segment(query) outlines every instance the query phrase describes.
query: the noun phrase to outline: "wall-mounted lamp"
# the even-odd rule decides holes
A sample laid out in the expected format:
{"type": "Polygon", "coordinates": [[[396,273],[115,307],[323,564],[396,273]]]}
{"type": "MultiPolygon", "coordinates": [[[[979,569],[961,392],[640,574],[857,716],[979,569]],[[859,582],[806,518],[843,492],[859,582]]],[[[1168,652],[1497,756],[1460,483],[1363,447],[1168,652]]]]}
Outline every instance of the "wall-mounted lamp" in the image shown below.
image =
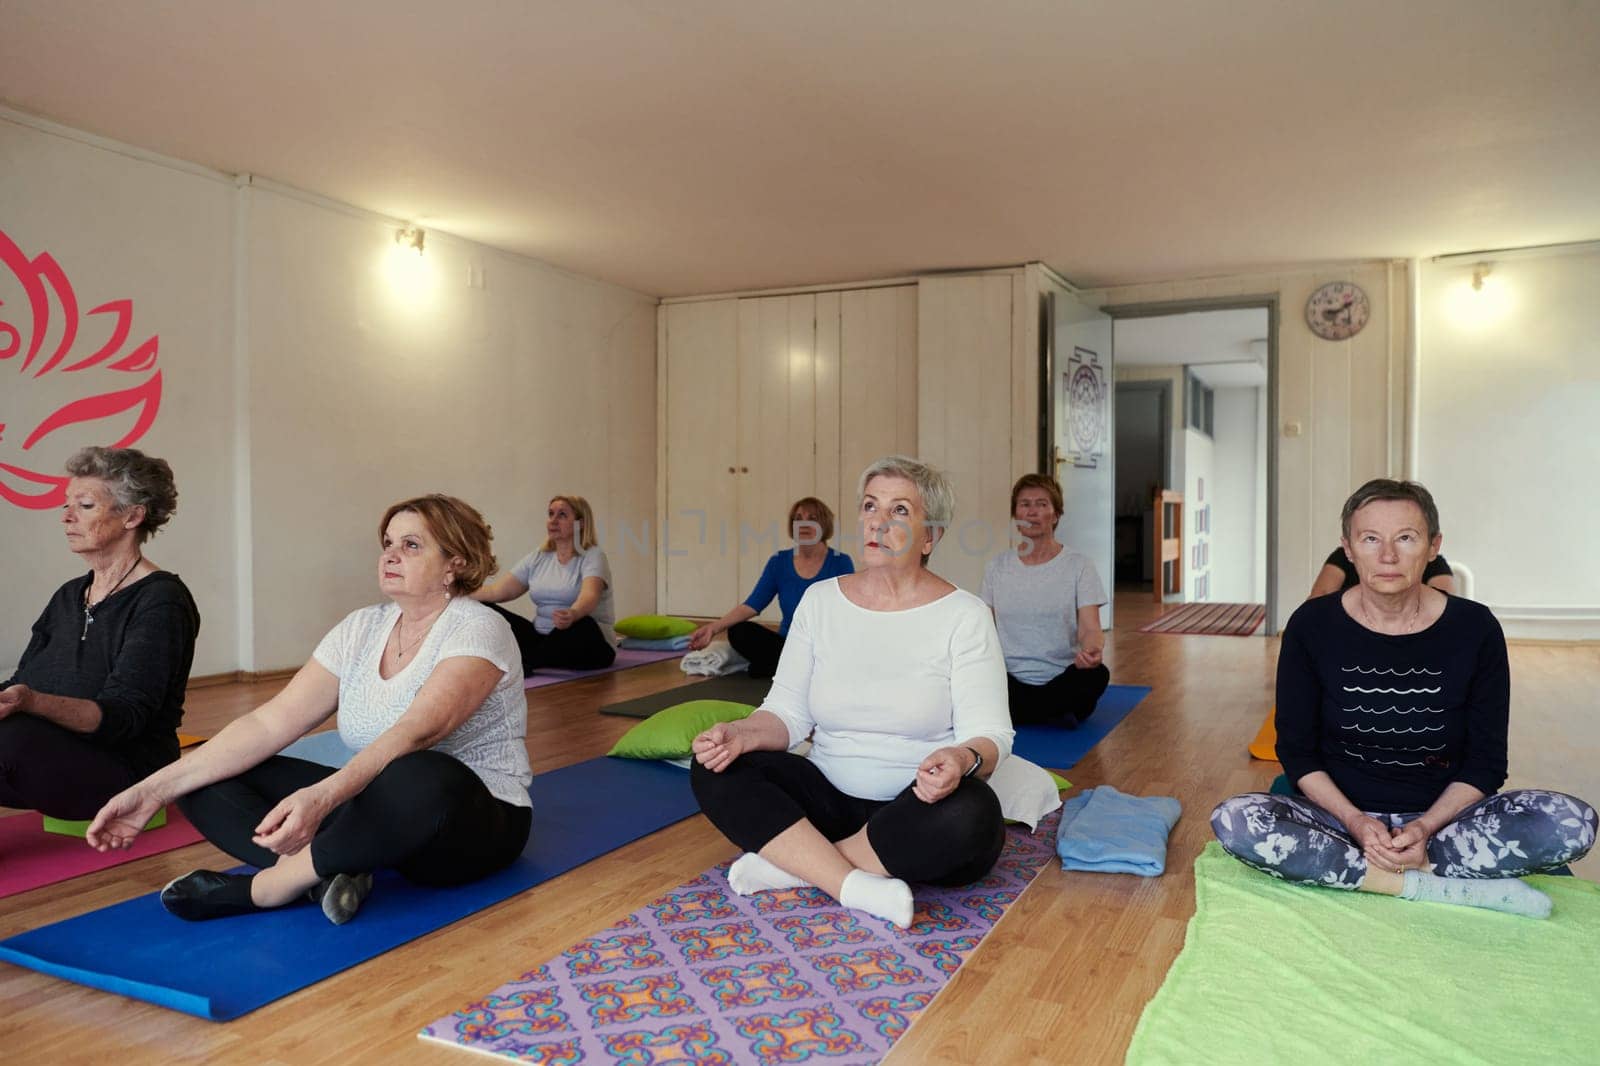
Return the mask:
{"type": "Polygon", "coordinates": [[[425,232],[422,228],[408,225],[397,230],[395,234],[395,242],[402,247],[415,251],[419,256],[423,253],[425,238],[425,232]]]}
{"type": "MultiPolygon", "coordinates": [[[[1472,289],[1482,292],[1484,281],[1492,272],[1492,264],[1488,262],[1480,262],[1474,268],[1472,276],[1472,289]]],[[[420,243],[418,247],[420,252],[420,243]]]]}

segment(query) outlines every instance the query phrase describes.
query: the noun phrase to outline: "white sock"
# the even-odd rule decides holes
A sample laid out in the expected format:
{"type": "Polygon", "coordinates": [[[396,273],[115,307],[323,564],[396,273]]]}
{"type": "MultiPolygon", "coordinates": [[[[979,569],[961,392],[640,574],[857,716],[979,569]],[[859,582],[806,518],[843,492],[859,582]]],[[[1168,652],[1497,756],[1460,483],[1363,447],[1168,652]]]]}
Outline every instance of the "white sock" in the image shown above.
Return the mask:
{"type": "Polygon", "coordinates": [[[841,886],[839,901],[844,906],[860,910],[889,921],[902,929],[910,927],[914,911],[914,903],[910,887],[903,880],[874,874],[858,869],[847,875],[841,886]]]}
{"type": "Polygon", "coordinates": [[[1515,878],[1471,879],[1440,876],[1413,869],[1405,871],[1401,899],[1477,907],[1538,919],[1548,918],[1553,905],[1547,895],[1515,878]]]}
{"type": "Polygon", "coordinates": [[[766,890],[777,890],[807,887],[809,883],[787,872],[755,853],[745,853],[730,866],[727,876],[730,886],[737,895],[744,896],[766,890]]]}

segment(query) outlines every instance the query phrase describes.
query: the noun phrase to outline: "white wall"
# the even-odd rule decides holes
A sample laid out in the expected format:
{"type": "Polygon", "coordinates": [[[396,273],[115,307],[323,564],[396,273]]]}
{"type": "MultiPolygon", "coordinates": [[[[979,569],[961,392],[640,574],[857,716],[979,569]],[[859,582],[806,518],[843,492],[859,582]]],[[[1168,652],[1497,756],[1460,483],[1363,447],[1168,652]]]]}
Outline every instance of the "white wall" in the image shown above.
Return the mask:
{"type": "MultiPolygon", "coordinates": [[[[51,255],[70,284],[77,310],[77,338],[55,371],[34,376],[65,335],[66,307],[51,294],[42,350],[27,374],[20,373],[36,325],[24,289],[13,270],[0,264],[0,320],[20,332],[21,352],[0,364],[0,463],[44,474],[59,474],[65,458],[82,445],[116,443],[134,427],[135,412],[62,428],[25,451],[22,446],[31,429],[62,405],[87,396],[130,389],[149,381],[153,373],[109,370],[109,363],[71,373],[63,369],[96,352],[110,336],[112,316],[88,313],[111,300],[132,300],[131,331],[121,351],[130,353],[152,334],[160,338],[155,370],[161,374],[161,397],[155,422],[133,446],[171,462],[180,494],[177,514],[146,548],[153,561],[182,575],[197,600],[202,618],[194,665],[196,675],[234,669],[238,639],[233,604],[234,550],[232,396],[233,260],[232,183],[218,175],[173,167],[108,150],[0,117],[0,228],[28,258],[51,255]]],[[[26,645],[31,624],[57,586],[87,570],[65,548],[57,508],[26,508],[0,501],[0,680],[7,676],[26,645]]],[[[42,487],[0,470],[5,485],[32,495],[42,487]]],[[[8,345],[6,330],[0,330],[0,350],[8,345]]]]}
{"type": "Polygon", "coordinates": [[[1259,434],[1263,388],[1219,388],[1214,390],[1213,479],[1208,481],[1211,509],[1211,600],[1238,603],[1262,602],[1264,594],[1265,544],[1257,529],[1258,503],[1264,518],[1265,474],[1265,446],[1259,434]]]}
{"type": "MultiPolygon", "coordinates": [[[[277,192],[254,190],[249,207],[251,462],[255,605],[254,660],[260,670],[303,662],[318,635],[350,609],[375,599],[376,522],[389,502],[436,490],[459,496],[483,511],[496,532],[496,555],[505,569],[542,542],[546,502],[556,493],[582,494],[593,505],[603,533],[623,523],[639,531],[655,514],[655,300],[444,235],[431,235],[421,259],[396,247],[391,224],[277,192]]],[[[625,615],[654,608],[654,554],[608,534],[617,609],[625,615]]]]}
{"type": "Polygon", "coordinates": [[[1474,597],[1492,606],[1510,635],[1600,639],[1600,564],[1590,544],[1600,523],[1600,497],[1593,489],[1600,466],[1600,285],[1600,251],[1579,254],[1511,257],[1494,263],[1481,291],[1472,289],[1473,262],[1426,265],[1421,276],[1421,348],[1418,477],[1434,494],[1441,513],[1445,556],[1470,566],[1475,578],[1474,597]]]}
{"type": "MultiPolygon", "coordinates": [[[[194,673],[267,670],[299,665],[336,618],[375,599],[376,524],[385,505],[403,496],[438,490],[458,495],[481,509],[494,527],[501,566],[509,566],[541,540],[546,501],[558,491],[587,495],[605,526],[645,527],[655,513],[655,299],[440,234],[429,234],[424,257],[398,260],[423,278],[397,284],[392,222],[262,182],[251,188],[79,134],[0,121],[0,227],[32,254],[51,251],[70,273],[83,311],[120,296],[134,299],[136,331],[160,333],[165,394],[159,416],[140,446],[173,462],[181,494],[179,513],[150,554],[190,583],[204,618],[194,673]]],[[[22,606],[0,618],[0,665],[16,661],[34,614],[60,582],[80,571],[64,550],[53,514],[0,504],[7,603],[22,606]]],[[[20,430],[60,396],[34,397],[32,379],[15,390],[2,363],[0,463],[19,459],[20,430]]],[[[654,609],[655,549],[611,552],[618,610],[654,609]]],[[[112,430],[85,430],[25,458],[56,465],[76,445],[106,440],[112,430]]],[[[4,290],[0,319],[15,316],[13,290],[4,290]]]]}

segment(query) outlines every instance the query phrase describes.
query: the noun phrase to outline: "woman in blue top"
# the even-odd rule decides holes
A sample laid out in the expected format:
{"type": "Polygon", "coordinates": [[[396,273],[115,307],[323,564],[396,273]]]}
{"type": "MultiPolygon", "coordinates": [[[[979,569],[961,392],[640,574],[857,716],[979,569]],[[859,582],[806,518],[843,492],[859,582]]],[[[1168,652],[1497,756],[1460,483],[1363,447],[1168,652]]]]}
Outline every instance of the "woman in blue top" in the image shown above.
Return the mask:
{"type": "Polygon", "coordinates": [[[793,615],[806,589],[818,581],[854,573],[854,566],[850,556],[826,547],[835,527],[832,510],[816,497],[804,497],[791,506],[787,524],[796,548],[778,551],[770,557],[750,596],[722,617],[699,627],[690,637],[690,649],[699,650],[707,645],[719,634],[726,631],[733,649],[749,661],[749,676],[762,679],[773,677],[793,615]],[[783,616],[777,634],[751,620],[768,606],[776,595],[783,616]]]}

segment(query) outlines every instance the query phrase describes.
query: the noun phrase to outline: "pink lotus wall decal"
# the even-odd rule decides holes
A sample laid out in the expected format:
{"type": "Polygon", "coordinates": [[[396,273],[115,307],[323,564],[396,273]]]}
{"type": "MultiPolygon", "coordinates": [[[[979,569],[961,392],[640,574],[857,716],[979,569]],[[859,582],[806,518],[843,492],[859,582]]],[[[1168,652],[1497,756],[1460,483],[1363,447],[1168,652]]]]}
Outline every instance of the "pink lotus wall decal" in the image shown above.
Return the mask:
{"type": "Polygon", "coordinates": [[[133,326],[132,300],[113,299],[80,314],[77,294],[59,263],[47,251],[30,258],[0,229],[0,381],[10,380],[0,390],[0,499],[27,509],[49,509],[64,503],[66,480],[57,463],[44,463],[33,449],[43,441],[57,458],[80,446],[99,443],[126,448],[142,438],[158,415],[162,391],[162,373],[157,369],[158,337],[153,335],[128,349],[133,326]],[[29,393],[57,398],[53,410],[28,412],[29,393]],[[75,375],[70,379],[51,379],[56,388],[29,387],[49,375],[75,375]],[[80,335],[99,336],[109,327],[109,336],[96,347],[92,340],[79,345],[80,335]],[[6,425],[20,413],[32,425],[6,425]],[[136,412],[131,428],[117,434],[127,423],[129,412],[136,412]]]}

